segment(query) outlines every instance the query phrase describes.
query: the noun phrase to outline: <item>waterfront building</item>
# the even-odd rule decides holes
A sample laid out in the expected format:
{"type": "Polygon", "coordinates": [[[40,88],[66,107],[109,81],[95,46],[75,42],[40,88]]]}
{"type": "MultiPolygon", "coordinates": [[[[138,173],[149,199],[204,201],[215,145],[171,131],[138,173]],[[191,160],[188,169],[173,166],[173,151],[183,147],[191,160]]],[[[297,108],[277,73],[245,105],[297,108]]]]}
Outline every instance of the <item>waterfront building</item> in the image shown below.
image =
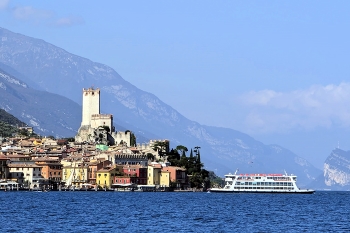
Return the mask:
{"type": "Polygon", "coordinates": [[[123,172],[125,175],[134,179],[130,180],[132,184],[133,183],[139,185],[146,185],[147,183],[147,167],[140,165],[127,165],[123,166],[123,172]]]}
{"type": "Polygon", "coordinates": [[[152,162],[148,167],[148,174],[147,181],[147,185],[159,185],[160,183],[160,176],[162,167],[161,164],[154,162],[152,162]]]}
{"type": "Polygon", "coordinates": [[[9,169],[7,165],[8,161],[9,163],[9,158],[8,158],[2,154],[0,154],[0,180],[4,180],[7,179],[7,178],[9,174],[9,169]]]}
{"type": "Polygon", "coordinates": [[[43,178],[49,181],[50,185],[55,186],[55,190],[56,189],[58,184],[61,183],[62,175],[62,164],[61,164],[59,159],[47,157],[39,157],[41,158],[36,158],[33,160],[37,165],[42,167],[41,172],[41,176],[42,174],[43,178]]]}
{"type": "Polygon", "coordinates": [[[96,180],[96,184],[100,187],[105,189],[109,189],[112,188],[112,183],[113,185],[116,176],[118,176],[118,174],[121,174],[121,167],[119,166],[115,166],[115,165],[113,166],[105,167],[101,169],[96,172],[97,176],[96,180]]]}
{"type": "Polygon", "coordinates": [[[42,175],[41,174],[42,167],[33,163],[10,163],[9,165],[8,163],[9,171],[9,179],[17,182],[20,186],[21,187],[26,187],[35,188],[39,187],[39,183],[40,185],[44,179],[42,175]]]}
{"type": "Polygon", "coordinates": [[[164,190],[168,189],[170,186],[170,177],[171,173],[168,171],[166,171],[162,170],[160,176],[160,187],[163,188],[164,188],[164,190]]]}
{"type": "Polygon", "coordinates": [[[112,162],[108,160],[102,159],[97,159],[99,160],[90,161],[88,164],[88,182],[91,186],[92,187],[96,187],[97,171],[100,170],[105,167],[113,165],[112,164],[112,162]]]}
{"type": "Polygon", "coordinates": [[[62,175],[63,173],[62,179],[62,183],[64,183],[66,187],[81,188],[83,188],[84,184],[86,184],[88,180],[88,170],[89,166],[88,163],[84,162],[82,160],[80,161],[73,161],[68,165],[63,165],[62,170],[62,175]]]}
{"type": "Polygon", "coordinates": [[[179,189],[185,189],[189,186],[188,184],[186,172],[186,169],[184,168],[173,166],[163,166],[162,169],[162,171],[166,171],[170,173],[170,181],[174,183],[176,183],[176,188],[179,189]]]}

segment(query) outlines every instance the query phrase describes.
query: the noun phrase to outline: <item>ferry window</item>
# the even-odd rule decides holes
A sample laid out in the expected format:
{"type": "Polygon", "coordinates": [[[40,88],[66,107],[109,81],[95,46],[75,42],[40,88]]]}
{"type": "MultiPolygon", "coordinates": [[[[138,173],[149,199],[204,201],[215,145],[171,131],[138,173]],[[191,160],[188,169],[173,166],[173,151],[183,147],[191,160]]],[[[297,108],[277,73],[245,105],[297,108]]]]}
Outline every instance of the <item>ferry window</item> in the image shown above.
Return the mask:
{"type": "Polygon", "coordinates": [[[284,183],[284,186],[287,186],[287,183],[284,183]]]}
{"type": "Polygon", "coordinates": [[[260,182],[257,182],[257,185],[260,185],[260,182]]]}
{"type": "Polygon", "coordinates": [[[249,182],[249,185],[252,185],[252,182],[249,182]]]}

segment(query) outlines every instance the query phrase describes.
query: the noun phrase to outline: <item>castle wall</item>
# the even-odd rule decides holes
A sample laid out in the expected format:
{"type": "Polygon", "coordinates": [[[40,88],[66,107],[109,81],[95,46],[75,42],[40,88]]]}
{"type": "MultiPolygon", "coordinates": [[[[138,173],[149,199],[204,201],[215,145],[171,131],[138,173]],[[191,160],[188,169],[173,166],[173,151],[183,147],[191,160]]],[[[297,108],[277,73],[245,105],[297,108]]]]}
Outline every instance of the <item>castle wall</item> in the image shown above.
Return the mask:
{"type": "Polygon", "coordinates": [[[98,128],[100,126],[108,126],[110,129],[110,133],[113,129],[113,115],[109,114],[93,114],[91,117],[91,128],[98,128]]]}
{"type": "Polygon", "coordinates": [[[115,144],[119,145],[122,140],[129,148],[131,145],[130,146],[131,142],[131,135],[130,131],[124,131],[126,132],[120,131],[122,132],[116,132],[112,134],[112,136],[115,140],[115,144]]]}

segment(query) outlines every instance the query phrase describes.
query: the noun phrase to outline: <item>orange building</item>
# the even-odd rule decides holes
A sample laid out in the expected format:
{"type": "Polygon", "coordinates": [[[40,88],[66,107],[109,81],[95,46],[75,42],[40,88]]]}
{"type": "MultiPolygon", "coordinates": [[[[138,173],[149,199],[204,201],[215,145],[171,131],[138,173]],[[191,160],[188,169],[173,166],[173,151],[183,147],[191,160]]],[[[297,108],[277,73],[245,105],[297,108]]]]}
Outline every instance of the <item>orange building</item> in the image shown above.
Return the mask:
{"type": "Polygon", "coordinates": [[[33,159],[34,160],[36,165],[38,165],[42,167],[41,172],[42,177],[45,179],[49,180],[52,184],[56,184],[61,182],[62,178],[62,164],[61,164],[59,159],[47,157],[42,157],[33,159]]]}
{"type": "Polygon", "coordinates": [[[162,171],[165,171],[170,172],[170,181],[176,183],[176,187],[182,189],[187,188],[188,184],[186,177],[186,169],[179,167],[171,166],[167,166],[162,168],[162,171]]]}

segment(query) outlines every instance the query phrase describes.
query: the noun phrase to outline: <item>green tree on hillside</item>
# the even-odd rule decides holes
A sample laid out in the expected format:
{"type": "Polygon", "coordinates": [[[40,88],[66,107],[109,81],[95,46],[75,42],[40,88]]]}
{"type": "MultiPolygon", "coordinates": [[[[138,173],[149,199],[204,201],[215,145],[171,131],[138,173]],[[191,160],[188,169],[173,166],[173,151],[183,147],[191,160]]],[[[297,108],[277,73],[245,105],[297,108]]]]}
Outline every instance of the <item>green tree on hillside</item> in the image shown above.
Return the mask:
{"type": "Polygon", "coordinates": [[[185,168],[188,176],[190,185],[192,188],[196,188],[205,190],[209,188],[210,184],[209,172],[202,167],[204,166],[201,160],[200,153],[199,151],[200,147],[195,147],[195,149],[190,151],[190,155],[188,158],[185,153],[189,150],[184,146],[180,145],[173,149],[168,153],[168,160],[173,166],[177,166],[185,168]],[[182,154],[180,157],[180,152],[182,154]],[[193,154],[194,151],[195,157],[193,154]]]}

